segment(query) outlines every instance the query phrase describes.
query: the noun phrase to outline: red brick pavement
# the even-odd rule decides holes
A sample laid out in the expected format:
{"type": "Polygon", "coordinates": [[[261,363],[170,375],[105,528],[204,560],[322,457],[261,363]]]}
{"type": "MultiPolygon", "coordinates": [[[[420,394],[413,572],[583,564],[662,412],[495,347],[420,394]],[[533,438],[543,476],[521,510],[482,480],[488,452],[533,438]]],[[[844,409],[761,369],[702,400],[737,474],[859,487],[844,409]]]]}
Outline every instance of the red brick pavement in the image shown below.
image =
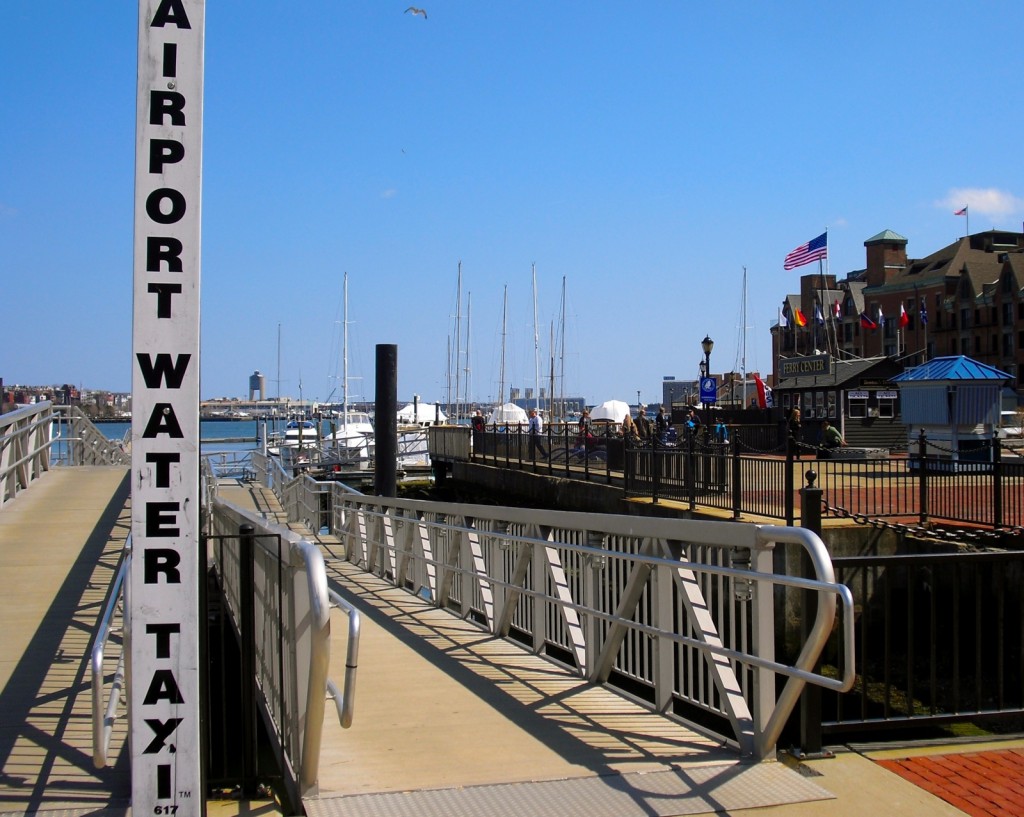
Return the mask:
{"type": "Polygon", "coordinates": [[[877,760],[879,764],[953,805],[972,817],[1004,817],[1024,815],[1024,747],[1002,750],[909,757],[905,758],[877,760]]]}

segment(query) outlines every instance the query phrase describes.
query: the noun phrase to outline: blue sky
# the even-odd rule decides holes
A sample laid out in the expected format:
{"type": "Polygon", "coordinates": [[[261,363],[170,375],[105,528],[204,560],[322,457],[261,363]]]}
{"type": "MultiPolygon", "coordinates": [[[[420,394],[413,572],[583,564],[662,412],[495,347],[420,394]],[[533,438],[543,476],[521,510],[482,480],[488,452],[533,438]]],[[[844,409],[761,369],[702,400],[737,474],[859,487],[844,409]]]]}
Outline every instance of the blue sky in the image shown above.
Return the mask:
{"type": "MultiPolygon", "coordinates": [[[[828,228],[831,272],[841,275],[864,266],[864,240],[887,228],[907,236],[910,256],[926,256],[963,234],[966,221],[952,212],[968,203],[971,229],[1022,229],[1024,186],[1020,156],[1022,52],[1012,41],[1024,23],[1020,2],[782,3],[745,2],[422,2],[428,19],[404,13],[407,2],[218,0],[207,7],[203,178],[202,397],[243,396],[252,370],[265,372],[270,395],[325,399],[338,387],[342,277],[349,274],[349,396],[372,399],[375,344],[398,344],[400,399],[445,400],[459,261],[463,276],[462,370],[468,369],[470,399],[497,397],[502,344],[502,297],[508,286],[505,385],[534,386],[536,377],[531,265],[536,264],[539,353],[545,386],[552,333],[565,341],[555,363],[566,393],[588,398],[658,401],[662,376],[695,377],[705,333],[714,338],[713,371],[741,368],[741,271],[747,267],[746,369],[771,371],[770,329],[782,299],[812,267],[784,272],[785,253],[828,228]],[[563,277],[566,292],[565,323],[560,322],[563,277]]],[[[127,392],[131,378],[132,243],[137,3],[5,0],[0,11],[0,257],[4,285],[0,374],[8,385],[65,383],[127,392]]]]}

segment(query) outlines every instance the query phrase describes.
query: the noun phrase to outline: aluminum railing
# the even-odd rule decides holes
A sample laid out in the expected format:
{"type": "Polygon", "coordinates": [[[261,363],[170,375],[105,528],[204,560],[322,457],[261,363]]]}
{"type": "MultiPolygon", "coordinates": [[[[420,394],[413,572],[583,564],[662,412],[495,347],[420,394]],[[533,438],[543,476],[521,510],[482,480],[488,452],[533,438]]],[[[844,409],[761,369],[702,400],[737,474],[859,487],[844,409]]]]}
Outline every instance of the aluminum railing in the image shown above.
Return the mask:
{"type": "Polygon", "coordinates": [[[711,715],[730,725],[723,736],[748,757],[769,756],[806,683],[836,690],[848,690],[854,682],[853,606],[849,589],[835,582],[830,559],[822,541],[807,529],[732,523],[658,519],[423,502],[358,495],[333,486],[331,529],[341,536],[347,559],[432,603],[474,621],[493,634],[523,641],[535,652],[569,667],[594,683],[614,685],[665,713],[711,715]],[[792,663],[775,658],[775,587],[810,589],[817,594],[817,614],[792,663]],[[801,547],[811,558],[813,580],[772,573],[773,551],[777,545],[801,547]],[[837,678],[812,671],[828,645],[837,678]],[[777,698],[775,693],[777,677],[786,680],[777,698]],[[840,625],[833,634],[838,604],[841,608],[840,625]]]}
{"type": "Polygon", "coordinates": [[[0,416],[0,506],[15,498],[18,492],[26,488],[50,468],[50,447],[54,415],[51,403],[45,402],[0,416]]]}
{"type": "Polygon", "coordinates": [[[93,761],[95,768],[100,769],[107,767],[110,740],[119,705],[127,688],[125,653],[123,644],[111,684],[109,699],[107,698],[104,668],[106,647],[113,629],[114,620],[120,605],[122,621],[121,632],[126,633],[130,628],[129,584],[127,580],[131,567],[131,537],[129,533],[119,568],[111,585],[107,603],[97,628],[90,654],[93,732],[93,761]]]}
{"type": "MultiPolygon", "coordinates": [[[[254,530],[255,620],[279,625],[260,628],[255,647],[256,682],[276,738],[285,755],[288,768],[294,770],[299,797],[316,794],[326,697],[334,699],[341,725],[346,728],[352,722],[360,622],[358,612],[339,599],[333,600],[349,618],[345,682],[341,689],[327,676],[330,657],[330,599],[323,559],[315,543],[254,513],[225,501],[211,491],[208,519],[210,535],[221,536],[223,544],[237,539],[240,527],[249,524],[254,530]]],[[[240,594],[242,566],[239,547],[224,544],[210,551],[220,578],[227,606],[237,624],[240,619],[240,594]]]]}

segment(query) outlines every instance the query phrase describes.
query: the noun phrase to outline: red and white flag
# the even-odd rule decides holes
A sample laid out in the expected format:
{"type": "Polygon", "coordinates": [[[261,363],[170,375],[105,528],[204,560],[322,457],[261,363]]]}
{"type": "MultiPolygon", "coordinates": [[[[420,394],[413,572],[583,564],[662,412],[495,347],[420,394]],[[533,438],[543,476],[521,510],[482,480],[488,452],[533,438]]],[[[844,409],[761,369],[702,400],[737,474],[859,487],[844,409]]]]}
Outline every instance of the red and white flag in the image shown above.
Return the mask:
{"type": "Polygon", "coordinates": [[[959,216],[966,216],[968,213],[968,206],[965,205],[963,208],[954,212],[954,215],[959,216]]]}
{"type": "Polygon", "coordinates": [[[909,323],[909,317],[907,313],[903,304],[901,302],[898,324],[900,328],[906,327],[909,323]]]}
{"type": "Polygon", "coordinates": [[[758,405],[760,409],[773,408],[773,402],[772,389],[765,384],[758,374],[753,374],[758,395],[758,405]]]}

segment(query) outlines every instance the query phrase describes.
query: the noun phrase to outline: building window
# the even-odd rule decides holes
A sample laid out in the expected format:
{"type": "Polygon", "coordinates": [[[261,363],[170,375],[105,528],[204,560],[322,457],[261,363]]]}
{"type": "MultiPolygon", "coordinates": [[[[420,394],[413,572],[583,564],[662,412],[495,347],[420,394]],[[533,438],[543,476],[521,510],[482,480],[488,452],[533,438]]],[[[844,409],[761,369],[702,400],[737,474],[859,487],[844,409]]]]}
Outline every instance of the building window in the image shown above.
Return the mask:
{"type": "Polygon", "coordinates": [[[865,391],[850,391],[848,394],[848,417],[854,419],[865,418],[867,415],[867,401],[868,393],[865,391]]]}
{"type": "Polygon", "coordinates": [[[894,391],[881,391],[876,393],[877,401],[877,415],[881,418],[893,418],[895,415],[895,406],[898,392],[894,391]]]}

